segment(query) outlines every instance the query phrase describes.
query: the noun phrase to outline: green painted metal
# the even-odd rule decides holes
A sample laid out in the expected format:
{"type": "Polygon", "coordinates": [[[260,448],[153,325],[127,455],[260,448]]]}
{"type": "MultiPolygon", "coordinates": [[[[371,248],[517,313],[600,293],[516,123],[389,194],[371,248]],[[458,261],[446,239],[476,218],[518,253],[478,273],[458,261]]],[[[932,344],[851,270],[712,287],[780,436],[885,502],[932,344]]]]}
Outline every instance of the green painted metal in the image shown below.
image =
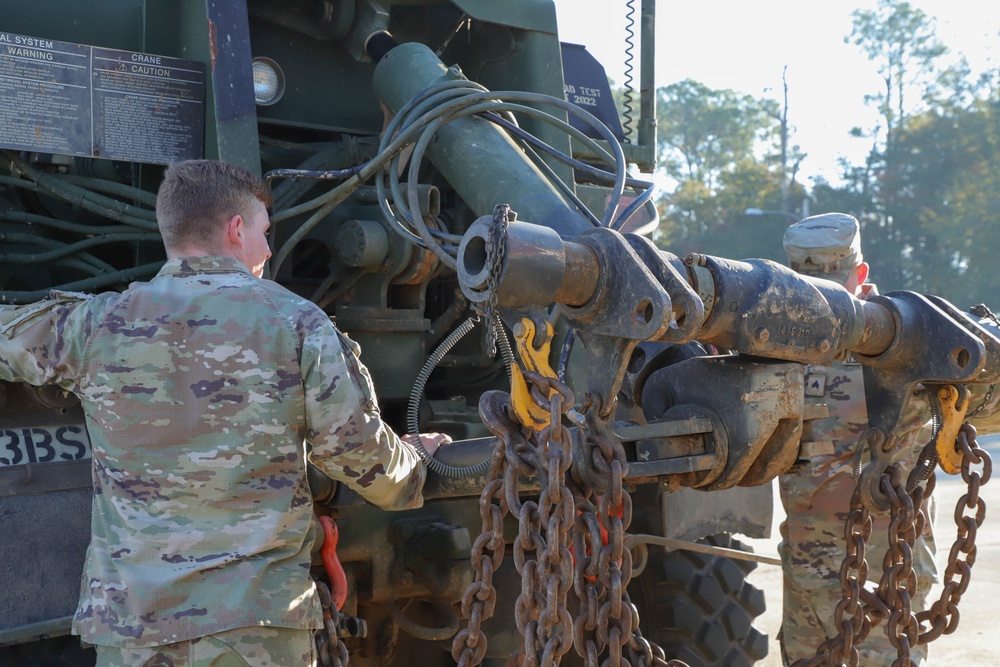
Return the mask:
{"type": "MultiPolygon", "coordinates": [[[[548,180],[504,132],[488,121],[473,117],[457,118],[439,128],[426,154],[478,215],[489,215],[497,203],[508,203],[524,219],[532,220],[568,234],[577,233],[586,229],[587,224],[580,214],[576,213],[548,180]]],[[[397,46],[380,63],[376,69],[374,83],[377,94],[393,112],[397,112],[411,99],[430,86],[463,77],[459,70],[446,67],[428,47],[415,42],[397,46]]]]}
{"type": "Polygon", "coordinates": [[[43,38],[110,48],[135,51],[142,51],[142,35],[141,28],[144,0],[87,0],[86,11],[81,11],[83,4],[78,0],[40,0],[29,2],[18,0],[0,0],[0,31],[18,33],[43,38]]]}
{"type": "Polygon", "coordinates": [[[45,0],[29,3],[0,0],[0,30],[87,45],[143,52],[200,61],[207,64],[205,157],[225,160],[259,171],[260,157],[258,146],[256,110],[252,95],[250,67],[250,43],[245,0],[229,0],[223,3],[204,0],[88,0],[85,11],[81,11],[82,4],[75,0],[45,0]]]}
{"type": "Polygon", "coordinates": [[[145,51],[200,61],[207,64],[205,143],[205,157],[235,163],[255,171],[260,170],[256,109],[252,93],[251,55],[246,0],[229,0],[223,3],[205,0],[147,0],[144,19],[145,51]]]}
{"type": "Polygon", "coordinates": [[[459,7],[471,17],[477,20],[523,29],[548,32],[553,35],[557,35],[557,26],[555,8],[552,0],[523,0],[519,2],[498,2],[491,0],[454,0],[454,4],[459,7]]]}

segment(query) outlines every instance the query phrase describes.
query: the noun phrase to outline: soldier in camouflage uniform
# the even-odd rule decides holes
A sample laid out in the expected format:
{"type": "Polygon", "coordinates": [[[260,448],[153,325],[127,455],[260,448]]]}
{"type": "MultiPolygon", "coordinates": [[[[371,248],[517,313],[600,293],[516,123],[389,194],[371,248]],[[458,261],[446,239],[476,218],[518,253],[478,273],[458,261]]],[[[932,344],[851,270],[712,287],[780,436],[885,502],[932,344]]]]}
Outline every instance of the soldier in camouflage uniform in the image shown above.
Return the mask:
{"type": "MultiPolygon", "coordinates": [[[[57,385],[81,397],[92,444],[94,486],[92,532],[73,631],[98,650],[98,665],[169,665],[248,664],[258,667],[315,664],[313,630],[321,627],[320,603],[309,572],[316,530],[307,473],[307,457],[324,472],[386,510],[420,507],[426,470],[413,446],[402,441],[381,421],[369,374],[358,358],[358,350],[316,305],[261,277],[270,253],[267,242],[269,190],[260,178],[236,166],[201,160],[178,163],[168,169],[157,198],[157,217],[169,260],[150,282],[133,284],[126,292],[92,296],[58,293],[34,305],[0,308],[0,380],[57,385]]],[[[444,438],[427,438],[430,453],[444,438]]]]}
{"type": "MultiPolygon", "coordinates": [[[[833,613],[843,594],[838,574],[845,555],[844,527],[856,483],[851,474],[855,444],[868,423],[861,365],[850,359],[830,367],[806,366],[806,404],[826,404],[830,417],[812,422],[812,441],[803,444],[806,461],[779,478],[780,495],[787,517],[780,527],[782,540],[779,546],[784,574],[782,627],[779,635],[785,664],[814,656],[820,643],[838,633],[833,613]]],[[[868,265],[862,260],[859,225],[854,217],[837,212],[809,217],[789,227],[783,240],[790,267],[801,273],[838,282],[861,299],[876,294],[874,285],[867,284],[868,265]]],[[[900,460],[905,471],[912,469],[920,450],[930,437],[930,429],[921,430],[930,418],[925,397],[914,397],[899,423],[900,447],[907,449],[900,460]]],[[[914,611],[924,610],[930,588],[938,580],[931,520],[914,544],[913,565],[918,587],[911,604],[914,611]]],[[[873,631],[859,649],[862,666],[892,665],[898,653],[889,641],[883,625],[873,631]]],[[[868,581],[877,583],[881,576],[881,560],[887,549],[888,515],[876,515],[867,553],[868,581]]],[[[912,647],[911,656],[914,665],[924,664],[927,646],[912,647]]]]}

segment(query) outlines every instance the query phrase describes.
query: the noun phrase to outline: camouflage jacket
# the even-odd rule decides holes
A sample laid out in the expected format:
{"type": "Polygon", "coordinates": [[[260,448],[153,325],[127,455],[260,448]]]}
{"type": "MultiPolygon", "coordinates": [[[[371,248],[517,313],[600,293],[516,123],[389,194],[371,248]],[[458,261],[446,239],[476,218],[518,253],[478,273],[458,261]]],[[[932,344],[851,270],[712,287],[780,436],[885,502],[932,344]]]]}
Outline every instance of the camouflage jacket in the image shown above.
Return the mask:
{"type": "MultiPolygon", "coordinates": [[[[825,405],[830,413],[828,417],[810,422],[812,447],[817,454],[779,478],[783,501],[790,516],[800,515],[807,530],[816,513],[846,513],[855,482],[852,476],[855,450],[860,436],[869,427],[862,365],[850,360],[829,366],[806,365],[805,370],[805,404],[810,405],[825,405]]],[[[930,420],[929,408],[922,387],[911,397],[900,416],[896,433],[900,460],[906,472],[915,464],[918,454],[929,438],[930,429],[921,430],[930,420]]]]}
{"type": "Polygon", "coordinates": [[[381,421],[369,374],[357,358],[358,347],[337,330],[318,307],[270,281],[257,279],[235,260],[223,257],[190,257],[168,261],[153,281],[134,284],[125,292],[93,296],[55,294],[48,300],[26,306],[0,308],[0,379],[61,386],[81,397],[92,443],[94,490],[92,532],[73,631],[89,643],[125,647],[157,646],[243,626],[321,627],[321,613],[309,570],[315,533],[306,459],[380,507],[395,509],[421,506],[425,469],[413,448],[399,440],[381,421]]]}

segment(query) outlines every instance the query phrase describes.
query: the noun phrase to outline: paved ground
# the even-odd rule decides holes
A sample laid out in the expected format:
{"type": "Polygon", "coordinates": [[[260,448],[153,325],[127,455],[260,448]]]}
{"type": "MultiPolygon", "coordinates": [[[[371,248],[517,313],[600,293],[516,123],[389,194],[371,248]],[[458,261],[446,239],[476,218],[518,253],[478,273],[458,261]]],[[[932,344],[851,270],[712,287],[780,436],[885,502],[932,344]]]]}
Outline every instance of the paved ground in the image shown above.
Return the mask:
{"type": "MultiPolygon", "coordinates": [[[[980,439],[980,445],[986,448],[997,468],[996,476],[980,490],[987,507],[986,519],[976,538],[977,556],[972,572],[971,583],[960,603],[960,620],[956,633],[941,637],[931,645],[927,667],[951,665],[985,666],[1000,665],[1000,643],[997,636],[997,599],[1000,594],[1000,435],[980,439]]],[[[781,667],[780,652],[775,638],[780,624],[781,610],[781,567],[762,564],[750,575],[750,581],[766,592],[768,609],[755,625],[771,639],[768,657],[756,667],[781,667]]],[[[938,540],[938,564],[943,576],[944,563],[955,537],[953,511],[959,498],[966,491],[962,477],[947,477],[938,470],[935,494],[938,498],[938,517],[936,525],[938,540]]],[[[776,554],[780,516],[776,516],[771,538],[764,540],[743,540],[752,544],[758,553],[776,554]]],[[[781,506],[776,496],[775,506],[779,513],[781,506]]],[[[932,595],[932,599],[937,599],[939,588],[932,595]]]]}

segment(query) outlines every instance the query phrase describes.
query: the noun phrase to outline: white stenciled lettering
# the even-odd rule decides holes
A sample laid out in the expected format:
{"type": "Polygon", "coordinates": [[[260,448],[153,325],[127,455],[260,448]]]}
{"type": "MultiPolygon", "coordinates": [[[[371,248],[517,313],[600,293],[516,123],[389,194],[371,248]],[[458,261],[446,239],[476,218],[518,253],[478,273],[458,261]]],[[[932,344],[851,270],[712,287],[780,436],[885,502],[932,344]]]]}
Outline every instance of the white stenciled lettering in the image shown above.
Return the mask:
{"type": "Polygon", "coordinates": [[[136,53],[132,53],[132,60],[135,62],[151,64],[158,65],[162,65],[161,56],[155,56],[151,55],[136,53]]]}
{"type": "Polygon", "coordinates": [[[40,60],[53,61],[53,54],[49,52],[40,50],[23,48],[12,46],[8,46],[7,53],[9,55],[40,60]]]}
{"type": "Polygon", "coordinates": [[[171,77],[171,70],[163,68],[149,67],[151,66],[132,65],[130,69],[132,73],[155,76],[166,77],[171,77]]]}
{"type": "Polygon", "coordinates": [[[15,36],[14,43],[30,47],[34,47],[50,49],[54,47],[54,42],[50,40],[44,40],[35,38],[20,36],[15,36]]]}

